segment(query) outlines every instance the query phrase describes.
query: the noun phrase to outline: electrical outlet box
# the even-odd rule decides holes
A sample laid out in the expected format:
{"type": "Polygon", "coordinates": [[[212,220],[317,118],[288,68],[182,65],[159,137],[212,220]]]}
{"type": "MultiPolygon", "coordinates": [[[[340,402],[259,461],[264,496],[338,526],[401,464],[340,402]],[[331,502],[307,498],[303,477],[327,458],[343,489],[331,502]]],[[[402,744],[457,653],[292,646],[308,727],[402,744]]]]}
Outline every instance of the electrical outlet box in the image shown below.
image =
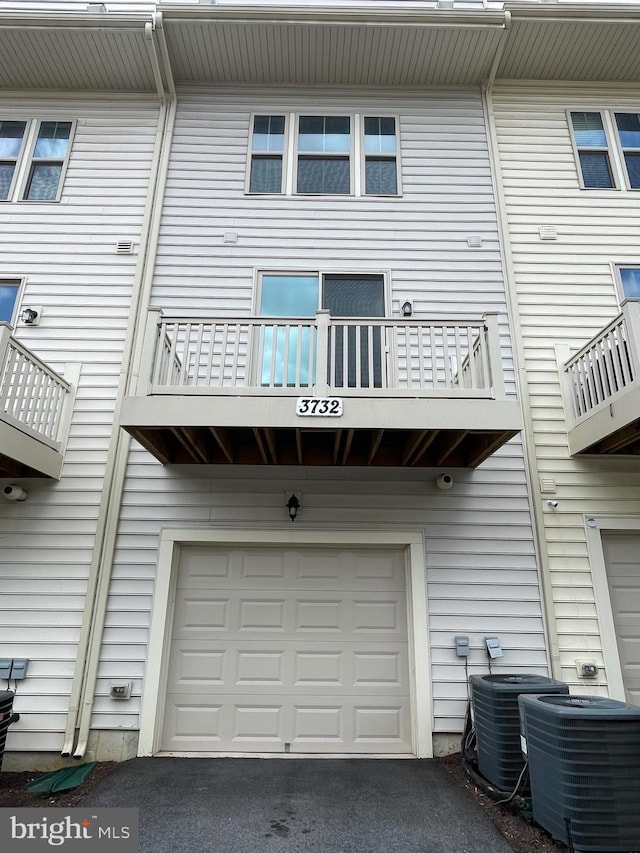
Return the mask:
{"type": "Polygon", "coordinates": [[[469,643],[469,636],[457,636],[454,638],[455,644],[456,655],[459,657],[468,657],[470,652],[469,643]]]}
{"type": "Polygon", "coordinates": [[[127,700],[131,698],[131,682],[119,681],[112,681],[110,685],[110,694],[111,698],[119,700],[127,700]]]}
{"type": "Polygon", "coordinates": [[[503,653],[499,639],[496,637],[485,637],[485,640],[487,648],[487,652],[490,658],[495,659],[503,656],[503,653]]]}
{"type": "Polygon", "coordinates": [[[11,675],[12,659],[6,659],[2,658],[0,661],[0,680],[9,680],[11,675]]]}
{"type": "Polygon", "coordinates": [[[578,676],[584,678],[595,678],[598,676],[599,668],[597,663],[593,660],[586,660],[578,659],[576,662],[576,667],[578,676]]]}
{"type": "Polygon", "coordinates": [[[29,659],[13,659],[13,663],[11,673],[11,679],[16,680],[23,680],[26,676],[29,663],[29,659]]]}

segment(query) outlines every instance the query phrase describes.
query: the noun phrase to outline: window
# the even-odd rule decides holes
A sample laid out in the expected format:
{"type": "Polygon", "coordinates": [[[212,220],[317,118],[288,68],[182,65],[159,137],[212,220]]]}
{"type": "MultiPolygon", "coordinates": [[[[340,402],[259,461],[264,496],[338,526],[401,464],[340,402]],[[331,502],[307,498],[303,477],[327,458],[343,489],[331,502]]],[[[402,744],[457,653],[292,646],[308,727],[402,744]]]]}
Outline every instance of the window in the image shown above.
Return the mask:
{"type": "Polygon", "coordinates": [[[14,320],[14,316],[18,299],[18,294],[21,287],[21,280],[0,279],[0,322],[5,322],[12,325],[14,320]]]}
{"type": "Polygon", "coordinates": [[[617,270],[623,299],[630,298],[635,298],[640,299],[640,266],[619,266],[617,270]]]}
{"type": "Polygon", "coordinates": [[[0,201],[54,201],[58,200],[71,146],[73,127],[72,122],[30,120],[26,121],[0,121],[0,201]]]}
{"type": "Polygon", "coordinates": [[[251,136],[248,192],[270,194],[325,195],[398,195],[398,148],[395,117],[376,117],[359,115],[254,115],[251,136]]]}
{"type": "Polygon", "coordinates": [[[640,189],[640,115],[636,113],[615,113],[616,126],[627,174],[629,187],[633,189],[640,189]]]}
{"type": "Polygon", "coordinates": [[[570,120],[576,154],[580,169],[581,181],[582,186],[587,189],[614,189],[620,187],[631,189],[640,189],[640,114],[636,113],[601,111],[570,111],[570,120]]]}
{"type": "MultiPolygon", "coordinates": [[[[317,309],[321,307],[329,310],[333,320],[329,343],[328,380],[336,387],[381,387],[383,370],[382,330],[380,326],[348,322],[353,318],[363,319],[384,317],[384,275],[374,274],[265,273],[260,278],[259,316],[271,318],[313,318],[317,309]]],[[[263,385],[311,385],[314,381],[314,339],[312,326],[274,322],[265,328],[260,361],[260,377],[263,385]]]]}
{"type": "Polygon", "coordinates": [[[601,114],[597,112],[572,112],[571,117],[576,148],[582,175],[583,187],[588,188],[615,188],[611,167],[608,141],[601,114]]]}
{"type": "Polygon", "coordinates": [[[26,122],[12,121],[0,121],[0,200],[7,200],[14,185],[17,164],[22,149],[26,126],[26,122]]]}

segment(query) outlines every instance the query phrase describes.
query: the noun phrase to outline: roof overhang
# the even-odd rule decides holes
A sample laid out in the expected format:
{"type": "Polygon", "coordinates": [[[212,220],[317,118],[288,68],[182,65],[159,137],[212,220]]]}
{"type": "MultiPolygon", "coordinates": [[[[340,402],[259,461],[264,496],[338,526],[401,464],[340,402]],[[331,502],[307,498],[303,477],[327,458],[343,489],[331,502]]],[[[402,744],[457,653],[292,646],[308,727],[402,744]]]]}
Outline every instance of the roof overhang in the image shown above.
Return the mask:
{"type": "Polygon", "coordinates": [[[640,83],[640,3],[549,2],[539,3],[511,0],[501,9],[427,8],[387,3],[370,7],[343,5],[280,5],[160,3],[161,12],[0,13],[0,88],[8,90],[136,92],[161,93],[171,88],[169,66],[177,85],[274,84],[377,87],[476,86],[492,79],[640,83]],[[167,52],[157,35],[165,31],[167,52]]]}
{"type": "Polygon", "coordinates": [[[382,86],[475,85],[488,77],[499,44],[505,30],[505,16],[503,12],[401,8],[390,5],[371,8],[340,6],[202,6],[162,3],[162,11],[176,84],[285,84],[382,86]]]}
{"type": "Polygon", "coordinates": [[[629,4],[610,2],[593,3],[565,2],[534,3],[514,0],[505,3],[505,10],[511,17],[508,36],[497,70],[497,79],[512,80],[568,81],[634,83],[640,82],[640,3],[629,4]]]}
{"type": "Polygon", "coordinates": [[[119,16],[112,13],[90,14],[70,14],[57,12],[44,14],[0,14],[0,89],[11,90],[142,92],[154,93],[159,90],[158,71],[153,54],[153,15],[132,14],[119,16]]]}

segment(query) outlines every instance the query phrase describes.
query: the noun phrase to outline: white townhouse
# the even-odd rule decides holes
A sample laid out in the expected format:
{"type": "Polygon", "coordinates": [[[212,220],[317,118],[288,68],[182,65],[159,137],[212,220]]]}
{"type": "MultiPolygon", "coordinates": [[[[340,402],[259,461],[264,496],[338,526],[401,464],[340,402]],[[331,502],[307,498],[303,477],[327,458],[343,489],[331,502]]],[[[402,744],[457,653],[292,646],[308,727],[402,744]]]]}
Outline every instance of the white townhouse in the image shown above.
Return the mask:
{"type": "MultiPolygon", "coordinates": [[[[537,59],[548,50],[558,10],[529,21],[526,6],[478,0],[353,2],[0,3],[0,272],[0,476],[0,673],[7,673],[21,721],[10,727],[3,767],[52,767],[67,759],[124,759],[134,755],[304,754],[429,756],[458,748],[466,706],[468,674],[495,671],[549,674],[548,640],[538,554],[548,555],[533,523],[541,498],[527,449],[515,357],[526,344],[522,312],[515,309],[515,257],[504,240],[512,221],[495,187],[508,184],[510,147],[490,113],[506,78],[535,79],[528,91],[543,91],[555,68],[537,59]],[[497,638],[503,654],[489,662],[486,638],[497,638]],[[459,655],[455,638],[469,638],[469,656],[459,655]]],[[[616,313],[614,286],[590,328],[572,327],[578,347],[616,313]]],[[[584,467],[561,449],[574,497],[584,467]]],[[[554,469],[557,526],[567,510],[560,473],[554,469]]],[[[561,116],[602,111],[577,99],[560,108],[561,116]]],[[[597,194],[613,201],[633,194],[621,185],[597,194]]],[[[598,634],[585,609],[570,624],[598,634]]],[[[568,125],[565,170],[576,169],[568,125]]],[[[544,368],[559,373],[553,343],[544,368]]],[[[504,122],[514,108],[504,95],[504,122]]],[[[590,578],[585,552],[580,579],[590,578]]],[[[556,185],[545,205],[561,198],[556,185]]]]}
{"type": "Polygon", "coordinates": [[[540,551],[554,676],[573,684],[572,689],[640,703],[640,207],[640,3],[558,3],[540,8],[509,2],[513,26],[490,97],[491,139],[498,163],[497,187],[517,352],[534,509],[540,534],[540,551]],[[533,31],[546,33],[545,46],[533,59],[524,49],[533,31]]]}

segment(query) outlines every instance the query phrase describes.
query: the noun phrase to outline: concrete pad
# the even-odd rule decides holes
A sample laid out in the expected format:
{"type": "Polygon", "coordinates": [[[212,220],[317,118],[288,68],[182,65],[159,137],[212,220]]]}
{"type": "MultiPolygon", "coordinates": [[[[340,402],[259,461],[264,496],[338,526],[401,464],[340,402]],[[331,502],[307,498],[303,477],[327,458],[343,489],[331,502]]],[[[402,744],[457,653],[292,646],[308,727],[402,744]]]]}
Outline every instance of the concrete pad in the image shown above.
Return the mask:
{"type": "Polygon", "coordinates": [[[508,853],[513,850],[469,794],[435,760],[338,759],[158,758],[137,758],[122,763],[87,795],[81,805],[100,807],[135,807],[140,809],[140,853],[305,853],[508,853]]]}

